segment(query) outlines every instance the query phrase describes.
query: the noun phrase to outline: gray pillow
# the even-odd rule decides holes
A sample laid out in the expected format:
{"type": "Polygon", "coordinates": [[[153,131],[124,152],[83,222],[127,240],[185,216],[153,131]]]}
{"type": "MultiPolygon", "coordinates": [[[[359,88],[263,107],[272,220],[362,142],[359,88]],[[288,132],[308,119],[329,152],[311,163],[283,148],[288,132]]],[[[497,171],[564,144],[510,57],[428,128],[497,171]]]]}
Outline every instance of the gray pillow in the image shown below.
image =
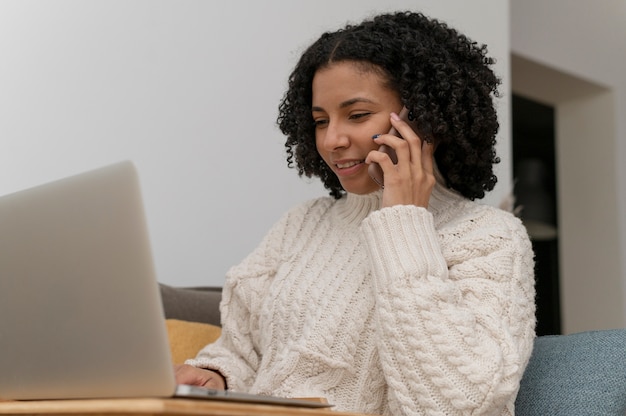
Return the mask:
{"type": "Polygon", "coordinates": [[[212,324],[220,327],[220,310],[219,308],[222,295],[220,287],[206,287],[190,288],[174,287],[160,283],[159,286],[164,310],[165,318],[212,324]]]}
{"type": "Polygon", "coordinates": [[[516,402],[516,416],[613,416],[626,416],[626,329],[618,330],[591,331],[568,335],[546,336],[536,338],[531,359],[522,379],[519,393],[516,402]]]}

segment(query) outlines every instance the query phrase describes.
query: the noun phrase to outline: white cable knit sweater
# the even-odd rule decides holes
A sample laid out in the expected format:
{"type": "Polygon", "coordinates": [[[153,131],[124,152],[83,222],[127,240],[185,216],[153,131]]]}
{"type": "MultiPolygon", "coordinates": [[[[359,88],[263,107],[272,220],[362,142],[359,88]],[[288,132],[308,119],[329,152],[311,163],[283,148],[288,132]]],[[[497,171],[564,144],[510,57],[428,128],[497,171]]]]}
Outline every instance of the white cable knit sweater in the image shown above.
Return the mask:
{"type": "Polygon", "coordinates": [[[318,396],[327,398],[337,410],[392,415],[511,415],[518,386],[532,349],[535,322],[533,258],[532,248],[522,223],[509,213],[470,201],[436,184],[428,210],[409,205],[379,209],[382,192],[362,196],[350,194],[339,200],[319,198],[291,210],[274,226],[256,250],[228,273],[221,306],[223,330],[220,340],[202,350],[190,365],[220,370],[232,390],[292,397],[318,396]]]}

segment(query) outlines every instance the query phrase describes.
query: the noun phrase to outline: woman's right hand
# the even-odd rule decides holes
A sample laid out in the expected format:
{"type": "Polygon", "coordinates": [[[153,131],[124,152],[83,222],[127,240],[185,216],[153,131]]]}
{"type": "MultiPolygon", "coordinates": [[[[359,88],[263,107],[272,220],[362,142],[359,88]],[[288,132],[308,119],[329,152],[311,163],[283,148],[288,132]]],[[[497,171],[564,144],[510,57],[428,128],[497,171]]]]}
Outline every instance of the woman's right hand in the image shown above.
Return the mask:
{"type": "Polygon", "coordinates": [[[382,198],[382,207],[397,205],[414,205],[420,207],[428,208],[430,197],[436,181],[434,174],[434,144],[422,139],[407,121],[403,120],[395,113],[391,113],[390,119],[392,126],[398,133],[400,137],[396,134],[374,135],[374,142],[380,145],[385,145],[393,149],[397,156],[397,163],[394,164],[388,154],[384,154],[380,151],[371,151],[366,159],[366,163],[376,162],[380,165],[384,173],[385,185],[382,198]]]}
{"type": "Polygon", "coordinates": [[[199,368],[184,364],[174,366],[175,376],[177,384],[184,384],[219,390],[225,390],[226,386],[226,382],[222,375],[217,372],[211,370],[199,368]]]}

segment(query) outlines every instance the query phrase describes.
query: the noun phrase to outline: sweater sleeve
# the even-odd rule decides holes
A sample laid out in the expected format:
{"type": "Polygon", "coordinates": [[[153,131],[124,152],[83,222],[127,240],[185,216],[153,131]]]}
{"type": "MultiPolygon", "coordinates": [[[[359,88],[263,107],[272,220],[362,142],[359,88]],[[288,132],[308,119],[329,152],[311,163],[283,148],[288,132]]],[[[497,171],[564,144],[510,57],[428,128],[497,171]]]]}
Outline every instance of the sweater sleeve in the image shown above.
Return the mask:
{"type": "Polygon", "coordinates": [[[362,231],[370,257],[376,292],[379,352],[388,386],[390,413],[395,414],[427,414],[466,415],[506,414],[512,407],[522,374],[531,352],[534,335],[534,282],[532,249],[525,230],[519,221],[507,213],[487,207],[453,223],[444,225],[445,230],[436,230],[432,214],[425,209],[411,206],[396,206],[372,213],[362,224],[362,231]]]}
{"type": "Polygon", "coordinates": [[[258,312],[268,286],[275,274],[278,266],[281,248],[291,233],[289,223],[289,215],[285,215],[269,232],[258,247],[239,264],[228,271],[220,306],[222,330],[220,338],[200,351],[194,359],[187,360],[186,364],[202,368],[217,370],[225,377],[228,388],[235,391],[247,391],[254,382],[260,362],[258,312]]]}

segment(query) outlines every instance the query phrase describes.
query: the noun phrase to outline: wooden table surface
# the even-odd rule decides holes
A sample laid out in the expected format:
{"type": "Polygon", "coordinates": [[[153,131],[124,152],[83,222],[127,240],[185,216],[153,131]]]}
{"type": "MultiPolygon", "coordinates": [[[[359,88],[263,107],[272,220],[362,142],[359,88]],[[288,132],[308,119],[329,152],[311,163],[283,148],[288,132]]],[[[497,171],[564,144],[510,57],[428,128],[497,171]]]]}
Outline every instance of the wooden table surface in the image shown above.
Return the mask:
{"type": "Polygon", "coordinates": [[[362,414],[334,411],[329,408],[309,408],[289,406],[226,402],[226,401],[160,398],[135,398],[131,399],[107,399],[73,400],[12,401],[0,401],[0,415],[52,415],[57,416],[68,415],[109,416],[113,415],[118,416],[152,415],[156,416],[171,415],[181,416],[190,415],[235,416],[357,416],[365,416],[362,414]]]}

